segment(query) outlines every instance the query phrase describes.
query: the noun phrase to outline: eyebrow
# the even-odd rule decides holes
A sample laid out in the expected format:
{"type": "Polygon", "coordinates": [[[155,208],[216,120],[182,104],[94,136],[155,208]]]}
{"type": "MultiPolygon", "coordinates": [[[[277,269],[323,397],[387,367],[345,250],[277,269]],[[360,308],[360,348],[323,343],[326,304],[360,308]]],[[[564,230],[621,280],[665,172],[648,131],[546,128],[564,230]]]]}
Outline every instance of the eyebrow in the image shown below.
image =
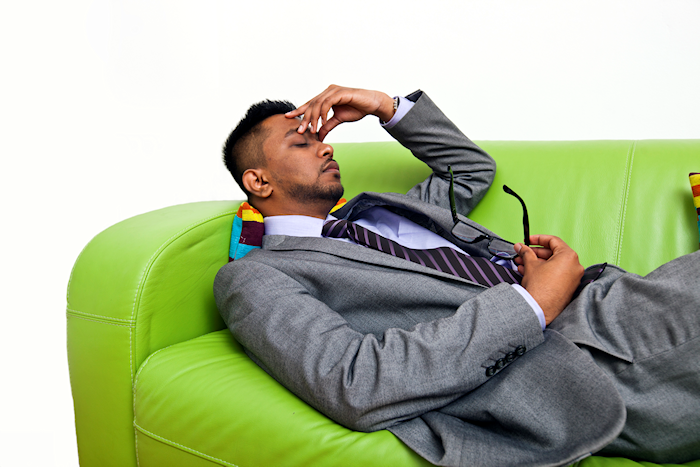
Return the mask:
{"type": "Polygon", "coordinates": [[[290,129],[285,135],[284,137],[285,139],[295,134],[302,136],[304,134],[299,134],[297,130],[298,130],[298,126],[297,128],[290,129]]]}
{"type": "Polygon", "coordinates": [[[308,132],[309,136],[318,138],[318,134],[316,133],[310,133],[308,129],[303,133],[298,133],[298,126],[297,128],[293,128],[287,131],[284,137],[284,140],[293,135],[306,136],[308,132]]]}

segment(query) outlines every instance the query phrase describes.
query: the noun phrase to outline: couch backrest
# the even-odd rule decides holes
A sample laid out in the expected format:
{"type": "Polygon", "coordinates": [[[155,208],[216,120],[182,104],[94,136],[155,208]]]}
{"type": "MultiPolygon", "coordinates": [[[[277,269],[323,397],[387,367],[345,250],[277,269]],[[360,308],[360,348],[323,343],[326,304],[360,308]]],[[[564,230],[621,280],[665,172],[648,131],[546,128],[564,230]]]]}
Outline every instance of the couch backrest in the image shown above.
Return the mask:
{"type": "MultiPolygon", "coordinates": [[[[688,173],[700,171],[700,140],[653,140],[627,141],[612,140],[608,141],[485,141],[477,143],[494,157],[498,165],[495,182],[486,196],[469,217],[514,242],[523,240],[522,210],[518,201],[500,188],[505,183],[524,199],[528,207],[531,234],[544,233],[560,236],[579,253],[583,265],[609,261],[635,273],[645,274],[669,260],[697,249],[697,221],[688,180],[688,173]]],[[[335,157],[340,163],[343,184],[348,198],[362,191],[391,191],[404,192],[431,172],[396,142],[335,144],[335,157]]]]}

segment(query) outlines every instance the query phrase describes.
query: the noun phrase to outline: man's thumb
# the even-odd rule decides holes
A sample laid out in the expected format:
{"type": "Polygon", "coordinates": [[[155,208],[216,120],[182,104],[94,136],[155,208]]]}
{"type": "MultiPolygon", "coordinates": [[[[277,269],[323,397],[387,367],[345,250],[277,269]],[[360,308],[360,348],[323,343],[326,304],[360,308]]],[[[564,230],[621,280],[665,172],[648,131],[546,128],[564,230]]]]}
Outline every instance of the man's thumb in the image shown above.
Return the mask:
{"type": "Polygon", "coordinates": [[[524,264],[532,260],[537,258],[536,254],[532,250],[531,248],[521,243],[514,244],[514,249],[523,260],[524,264]]]}

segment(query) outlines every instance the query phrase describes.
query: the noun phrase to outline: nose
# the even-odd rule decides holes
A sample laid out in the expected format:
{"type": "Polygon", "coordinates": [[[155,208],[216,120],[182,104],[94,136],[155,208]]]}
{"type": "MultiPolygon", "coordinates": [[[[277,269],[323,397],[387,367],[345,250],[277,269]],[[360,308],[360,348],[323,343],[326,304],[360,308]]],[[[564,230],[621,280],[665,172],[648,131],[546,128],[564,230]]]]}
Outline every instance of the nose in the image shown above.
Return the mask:
{"type": "Polygon", "coordinates": [[[317,154],[320,158],[328,157],[332,157],[334,151],[332,146],[328,144],[322,143],[319,146],[317,154]]]}

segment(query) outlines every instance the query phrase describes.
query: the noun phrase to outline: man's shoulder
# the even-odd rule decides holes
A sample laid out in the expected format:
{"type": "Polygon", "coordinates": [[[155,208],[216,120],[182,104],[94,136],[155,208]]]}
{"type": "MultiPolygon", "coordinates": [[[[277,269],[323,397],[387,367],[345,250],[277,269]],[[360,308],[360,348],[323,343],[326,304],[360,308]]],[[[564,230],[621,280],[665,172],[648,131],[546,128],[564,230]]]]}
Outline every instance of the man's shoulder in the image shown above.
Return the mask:
{"type": "MultiPolygon", "coordinates": [[[[335,240],[319,237],[300,237],[280,235],[264,235],[262,242],[262,247],[253,249],[242,258],[229,262],[219,270],[228,273],[238,273],[242,271],[249,271],[277,269],[284,269],[289,262],[297,261],[301,258],[311,256],[315,253],[332,253],[339,248],[349,245],[335,240]]],[[[356,247],[358,245],[350,245],[356,247]]]]}
{"type": "Polygon", "coordinates": [[[270,257],[272,252],[259,248],[256,248],[247,253],[244,257],[229,262],[221,267],[217,273],[215,283],[224,281],[228,282],[235,277],[239,278],[252,274],[265,274],[265,270],[274,270],[274,256],[270,257]]]}

